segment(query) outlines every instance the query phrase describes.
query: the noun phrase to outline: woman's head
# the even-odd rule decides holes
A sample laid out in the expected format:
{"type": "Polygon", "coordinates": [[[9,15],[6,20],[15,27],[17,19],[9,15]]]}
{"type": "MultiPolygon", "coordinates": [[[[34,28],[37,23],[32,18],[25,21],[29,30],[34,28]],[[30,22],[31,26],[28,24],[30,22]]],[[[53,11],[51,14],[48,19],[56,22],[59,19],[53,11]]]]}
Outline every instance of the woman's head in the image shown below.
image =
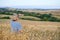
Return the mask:
{"type": "Polygon", "coordinates": [[[12,14],[14,15],[10,18],[14,21],[17,21],[19,19],[19,15],[17,14],[12,14]]]}

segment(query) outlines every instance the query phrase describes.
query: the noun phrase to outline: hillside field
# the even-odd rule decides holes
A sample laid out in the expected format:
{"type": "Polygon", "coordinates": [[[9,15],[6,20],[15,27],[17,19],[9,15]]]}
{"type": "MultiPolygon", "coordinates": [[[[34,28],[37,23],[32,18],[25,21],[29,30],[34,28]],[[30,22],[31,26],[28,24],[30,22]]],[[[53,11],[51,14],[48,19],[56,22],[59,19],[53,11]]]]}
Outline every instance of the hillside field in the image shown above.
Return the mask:
{"type": "Polygon", "coordinates": [[[15,34],[10,32],[10,20],[8,19],[0,19],[0,40],[60,40],[60,22],[50,22],[46,21],[48,22],[44,21],[36,21],[22,20],[20,18],[19,22],[22,24],[23,30],[23,32],[16,34],[18,33],[15,34]]]}

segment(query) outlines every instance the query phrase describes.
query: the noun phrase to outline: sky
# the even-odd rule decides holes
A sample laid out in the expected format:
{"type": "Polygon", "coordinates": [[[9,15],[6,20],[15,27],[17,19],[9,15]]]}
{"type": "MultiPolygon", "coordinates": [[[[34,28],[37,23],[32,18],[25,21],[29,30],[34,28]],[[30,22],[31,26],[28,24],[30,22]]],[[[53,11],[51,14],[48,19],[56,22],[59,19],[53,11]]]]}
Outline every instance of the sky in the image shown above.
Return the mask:
{"type": "Polygon", "coordinates": [[[60,0],[0,0],[0,7],[7,7],[20,8],[42,8],[45,9],[43,8],[51,9],[55,9],[53,8],[60,9],[60,0]]]}

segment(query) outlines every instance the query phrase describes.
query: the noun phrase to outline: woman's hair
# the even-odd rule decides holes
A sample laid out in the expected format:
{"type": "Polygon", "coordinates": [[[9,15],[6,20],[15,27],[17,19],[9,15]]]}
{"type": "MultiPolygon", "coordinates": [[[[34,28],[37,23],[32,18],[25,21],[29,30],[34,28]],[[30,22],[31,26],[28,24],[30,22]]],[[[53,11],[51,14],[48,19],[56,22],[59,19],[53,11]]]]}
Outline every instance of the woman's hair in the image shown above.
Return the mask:
{"type": "Polygon", "coordinates": [[[19,15],[15,13],[14,12],[12,16],[10,16],[11,19],[18,18],[19,18],[19,15]]]}
{"type": "Polygon", "coordinates": [[[19,19],[19,14],[13,13],[13,16],[17,16],[19,19]]]}

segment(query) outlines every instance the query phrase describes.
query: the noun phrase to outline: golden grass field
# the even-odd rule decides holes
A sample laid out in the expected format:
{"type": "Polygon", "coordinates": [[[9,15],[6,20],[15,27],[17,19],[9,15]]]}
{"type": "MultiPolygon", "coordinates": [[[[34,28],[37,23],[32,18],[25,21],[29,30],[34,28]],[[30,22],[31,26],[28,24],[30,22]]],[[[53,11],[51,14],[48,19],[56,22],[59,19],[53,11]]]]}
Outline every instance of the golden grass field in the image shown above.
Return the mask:
{"type": "Polygon", "coordinates": [[[16,34],[18,33],[15,34],[10,32],[10,20],[8,20],[2,21],[1,19],[0,24],[0,40],[60,40],[60,22],[51,22],[37,21],[33,21],[23,20],[19,20],[22,25],[23,29],[23,32],[16,34]]]}

